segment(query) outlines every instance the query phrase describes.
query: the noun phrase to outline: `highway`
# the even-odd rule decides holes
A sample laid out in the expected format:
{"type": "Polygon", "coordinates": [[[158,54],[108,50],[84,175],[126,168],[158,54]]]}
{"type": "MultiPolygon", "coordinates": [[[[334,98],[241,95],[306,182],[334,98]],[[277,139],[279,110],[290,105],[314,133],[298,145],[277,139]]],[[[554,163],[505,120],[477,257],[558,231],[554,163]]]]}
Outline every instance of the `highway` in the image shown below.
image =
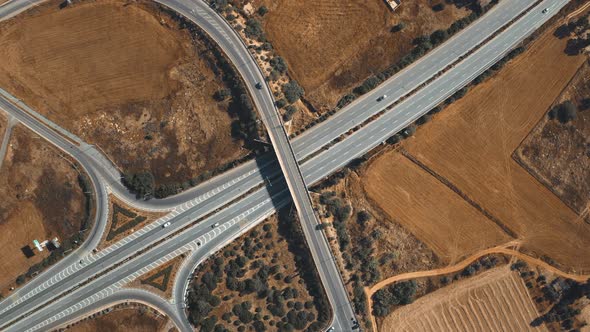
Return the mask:
{"type": "MultiPolygon", "coordinates": [[[[373,146],[378,144],[395,132],[403,128],[414,119],[421,116],[420,112],[427,112],[431,104],[435,103],[438,98],[442,100],[475,77],[475,73],[480,72],[514,45],[509,43],[515,43],[532,30],[551,15],[542,15],[537,11],[532,11],[531,13],[511,27],[508,34],[503,34],[492,41],[489,48],[484,47],[448,72],[443,75],[410,98],[401,103],[383,116],[331,148],[305,163],[302,168],[306,183],[313,183],[343,165],[355,156],[361,155],[373,146]],[[436,88],[427,89],[437,82],[436,88]],[[471,58],[475,59],[468,63],[471,58]],[[469,64],[463,66],[464,62],[469,64]],[[419,103],[425,101],[424,105],[419,103]]],[[[230,227],[222,232],[223,236],[219,238],[220,244],[224,243],[221,239],[232,239],[240,231],[230,227]]],[[[209,224],[204,221],[202,227],[198,225],[192,228],[196,231],[205,231],[209,224]]],[[[274,207],[269,203],[268,211],[259,215],[264,216],[274,212],[274,207]]],[[[56,310],[43,310],[40,315],[42,319],[42,313],[49,315],[56,310]]],[[[164,243],[181,241],[179,236],[173,240],[164,243]]],[[[99,288],[92,287],[89,293],[99,288]]],[[[235,206],[229,210],[235,210],[240,208],[235,206]]],[[[203,251],[203,256],[211,253],[203,251]]],[[[147,262],[143,258],[137,262],[147,262]]],[[[223,209],[221,214],[229,209],[223,209]]],[[[259,220],[252,220],[252,224],[259,220]]],[[[387,87],[385,85],[377,90],[387,87]]],[[[334,120],[329,118],[328,122],[334,120]]],[[[59,309],[65,307],[60,305],[59,309]]],[[[68,296],[64,300],[72,297],[68,296]]]]}

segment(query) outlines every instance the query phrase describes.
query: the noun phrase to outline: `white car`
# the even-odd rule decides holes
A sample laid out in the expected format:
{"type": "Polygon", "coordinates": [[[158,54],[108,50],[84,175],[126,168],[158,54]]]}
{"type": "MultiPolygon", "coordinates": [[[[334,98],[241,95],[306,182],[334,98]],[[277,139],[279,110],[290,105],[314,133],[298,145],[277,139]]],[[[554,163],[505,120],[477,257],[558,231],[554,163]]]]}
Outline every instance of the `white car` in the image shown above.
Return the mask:
{"type": "Polygon", "coordinates": [[[219,223],[214,223],[212,226],[212,228],[215,228],[219,226],[219,223]]]}
{"type": "Polygon", "coordinates": [[[169,222],[167,222],[161,226],[164,228],[166,228],[170,226],[172,224],[169,222]]]}
{"type": "Polygon", "coordinates": [[[542,10],[543,15],[544,14],[548,12],[549,8],[546,8],[542,10]]]}

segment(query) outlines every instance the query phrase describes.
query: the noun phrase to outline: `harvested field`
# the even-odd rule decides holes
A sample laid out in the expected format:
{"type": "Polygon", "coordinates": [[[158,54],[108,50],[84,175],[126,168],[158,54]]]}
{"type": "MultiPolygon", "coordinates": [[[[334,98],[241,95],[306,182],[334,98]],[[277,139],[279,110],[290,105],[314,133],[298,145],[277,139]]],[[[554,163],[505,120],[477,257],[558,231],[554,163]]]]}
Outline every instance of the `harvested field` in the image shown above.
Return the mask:
{"type": "Polygon", "coordinates": [[[98,145],[125,172],[148,170],[154,174],[156,185],[182,182],[233,160],[246,153],[240,150],[242,143],[231,137],[231,124],[236,116],[230,114],[230,101],[216,102],[213,97],[215,92],[226,87],[221,80],[222,74],[216,66],[214,57],[201,40],[193,40],[187,30],[180,30],[177,23],[150,1],[107,0],[103,1],[78,1],[64,9],[59,9],[60,0],[55,0],[39,6],[0,25],[0,85],[38,111],[90,143],[98,145]]]}
{"type": "Polygon", "coordinates": [[[399,60],[411,50],[413,38],[428,34],[437,29],[447,28],[454,21],[469,14],[468,10],[449,5],[439,12],[434,12],[431,7],[440,1],[420,0],[404,1],[393,13],[383,0],[354,0],[350,1],[324,0],[317,1],[261,0],[270,9],[264,18],[264,26],[267,36],[279,54],[287,60],[290,74],[297,80],[306,91],[306,98],[318,109],[324,107],[333,107],[342,95],[374,73],[378,73],[399,60]],[[402,31],[392,32],[392,27],[402,22],[406,25],[402,31]]]}
{"type": "Polygon", "coordinates": [[[523,331],[546,331],[545,327],[532,328],[529,324],[538,314],[523,282],[517,273],[510,271],[509,267],[505,266],[488,271],[469,279],[457,282],[420,298],[413,303],[399,308],[387,317],[383,322],[380,331],[523,331]]]}
{"type": "Polygon", "coordinates": [[[577,119],[567,124],[562,124],[557,120],[549,120],[547,116],[542,118],[535,128],[516,151],[514,155],[515,159],[523,164],[537,179],[551,190],[567,205],[580,215],[590,222],[590,216],[588,211],[590,207],[590,146],[590,111],[583,106],[584,100],[590,96],[590,65],[587,61],[580,69],[564,91],[557,99],[556,104],[569,100],[578,106],[577,119]]]}
{"type": "MultiPolygon", "coordinates": [[[[513,153],[561,92],[585,60],[584,56],[568,56],[564,54],[565,40],[559,40],[553,36],[553,29],[547,29],[531,46],[527,51],[511,62],[496,76],[472,89],[467,96],[451,105],[432,122],[426,125],[411,139],[401,145],[421,163],[452,184],[461,192],[496,217],[502,225],[516,233],[523,244],[522,249],[537,257],[543,257],[567,270],[590,271],[590,258],[579,253],[590,244],[590,225],[581,221],[571,209],[511,158],[513,153]]],[[[414,185],[405,189],[410,192],[414,190],[414,185]]],[[[402,211],[391,211],[396,215],[402,211]]]]}
{"type": "Polygon", "coordinates": [[[6,155],[0,171],[0,194],[3,198],[0,204],[0,242],[3,246],[0,268],[0,291],[3,295],[8,288],[13,286],[16,278],[27,271],[33,265],[40,262],[49,255],[48,250],[41,252],[35,251],[33,257],[27,258],[22,248],[27,246],[34,247],[32,242],[35,238],[40,242],[58,237],[61,243],[79,233],[83,220],[85,205],[85,198],[78,182],[78,172],[70,161],[62,156],[54,147],[18,124],[13,130],[6,155]]]}
{"type": "Polygon", "coordinates": [[[377,159],[368,167],[365,185],[365,190],[369,198],[395,220],[400,223],[416,236],[421,239],[446,263],[452,263],[473,252],[509,241],[510,237],[503,232],[500,228],[461,197],[411,161],[396,151],[390,151],[377,159]]]}
{"type": "Polygon", "coordinates": [[[75,332],[101,332],[105,331],[114,332],[165,332],[169,331],[168,322],[168,318],[157,313],[145,306],[141,305],[134,305],[132,306],[120,306],[107,313],[94,318],[88,318],[65,330],[75,332]]]}

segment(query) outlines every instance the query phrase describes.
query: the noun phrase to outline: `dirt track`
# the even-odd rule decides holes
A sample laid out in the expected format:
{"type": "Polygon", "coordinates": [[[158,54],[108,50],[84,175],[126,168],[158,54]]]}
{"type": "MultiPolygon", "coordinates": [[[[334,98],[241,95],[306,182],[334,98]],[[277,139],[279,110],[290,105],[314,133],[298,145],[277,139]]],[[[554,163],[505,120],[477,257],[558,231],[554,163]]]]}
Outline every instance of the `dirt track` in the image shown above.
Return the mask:
{"type": "MultiPolygon", "coordinates": [[[[425,271],[419,271],[402,274],[388,278],[370,287],[365,289],[368,300],[368,312],[372,313],[372,297],[375,292],[391,284],[396,282],[420,278],[438,276],[458,272],[462,270],[475,261],[485,256],[492,254],[502,254],[512,256],[524,261],[530,265],[534,265],[551,272],[561,277],[574,280],[578,282],[585,282],[590,278],[590,274],[582,275],[565,272],[558,269],[550,265],[545,262],[522,253],[513,249],[508,249],[517,245],[518,241],[512,241],[503,245],[481,251],[472,255],[459,263],[451,266],[425,271]]],[[[378,331],[376,327],[376,322],[371,314],[371,319],[374,331],[378,331]]]]}

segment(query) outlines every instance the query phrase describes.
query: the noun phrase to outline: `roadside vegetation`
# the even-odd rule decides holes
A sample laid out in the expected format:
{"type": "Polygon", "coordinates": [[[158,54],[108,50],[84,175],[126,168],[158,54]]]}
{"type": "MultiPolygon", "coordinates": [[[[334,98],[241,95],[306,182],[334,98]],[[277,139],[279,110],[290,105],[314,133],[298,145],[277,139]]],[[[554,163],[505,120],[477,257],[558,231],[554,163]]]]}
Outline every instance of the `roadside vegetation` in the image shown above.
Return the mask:
{"type": "Polygon", "coordinates": [[[189,290],[188,307],[188,314],[190,322],[201,331],[244,331],[252,329],[256,331],[319,331],[323,329],[332,315],[314,268],[313,263],[299,228],[299,223],[289,209],[282,209],[277,217],[272,217],[243,236],[199,266],[189,290]]]}

